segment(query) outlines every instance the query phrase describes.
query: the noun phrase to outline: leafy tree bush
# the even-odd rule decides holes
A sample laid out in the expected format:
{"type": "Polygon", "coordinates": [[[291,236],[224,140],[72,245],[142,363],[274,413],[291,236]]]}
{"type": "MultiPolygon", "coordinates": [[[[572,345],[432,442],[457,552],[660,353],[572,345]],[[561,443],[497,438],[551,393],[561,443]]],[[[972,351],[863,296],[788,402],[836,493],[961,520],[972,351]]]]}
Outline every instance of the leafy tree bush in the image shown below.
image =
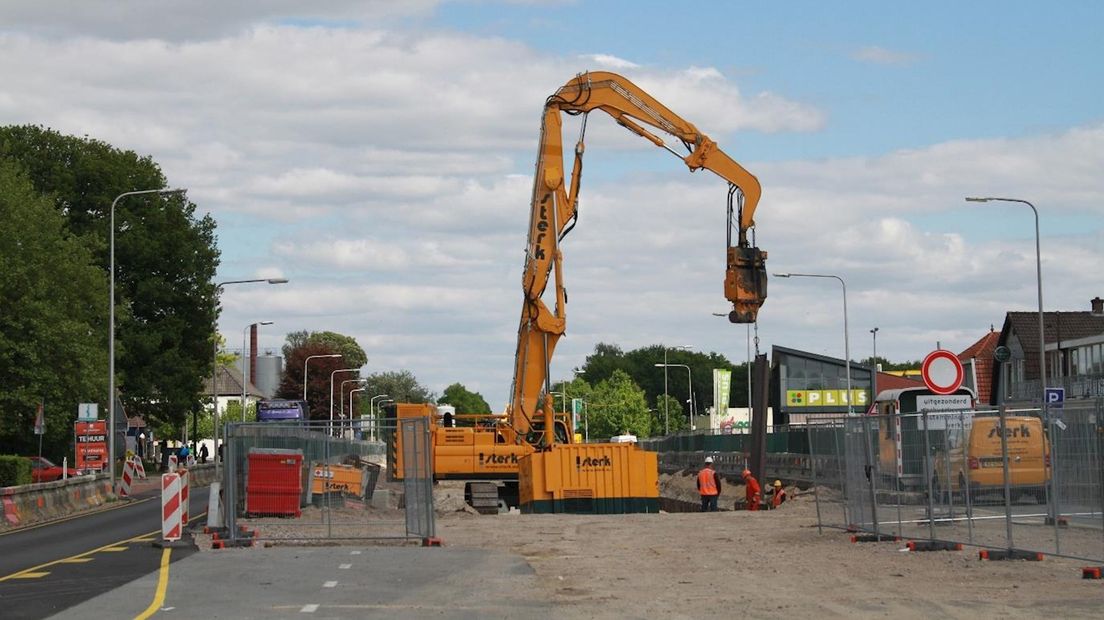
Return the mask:
{"type": "Polygon", "coordinates": [[[30,460],[23,456],[7,455],[0,455],[0,487],[24,485],[32,483],[32,469],[30,460]]]}
{"type": "Polygon", "coordinates": [[[438,400],[438,404],[446,404],[455,407],[458,414],[490,414],[492,409],[480,393],[470,391],[460,383],[454,383],[447,387],[442,395],[438,400]]]}

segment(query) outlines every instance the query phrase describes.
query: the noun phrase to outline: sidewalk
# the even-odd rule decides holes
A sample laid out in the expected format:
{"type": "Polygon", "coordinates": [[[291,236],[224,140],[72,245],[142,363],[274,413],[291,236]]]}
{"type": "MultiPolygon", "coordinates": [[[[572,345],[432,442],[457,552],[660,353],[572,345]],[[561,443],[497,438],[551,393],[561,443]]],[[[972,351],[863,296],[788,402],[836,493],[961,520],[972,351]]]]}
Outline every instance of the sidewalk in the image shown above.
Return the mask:
{"type": "MultiPolygon", "coordinates": [[[[555,607],[544,600],[534,570],[518,555],[478,549],[402,547],[275,547],[250,549],[231,549],[198,553],[168,565],[169,577],[165,597],[159,611],[161,616],[249,619],[302,618],[305,613],[328,618],[426,618],[551,617],[555,607]]],[[[53,618],[83,620],[87,618],[134,617],[142,613],[155,598],[159,576],[156,572],[58,614],[53,618]]]]}

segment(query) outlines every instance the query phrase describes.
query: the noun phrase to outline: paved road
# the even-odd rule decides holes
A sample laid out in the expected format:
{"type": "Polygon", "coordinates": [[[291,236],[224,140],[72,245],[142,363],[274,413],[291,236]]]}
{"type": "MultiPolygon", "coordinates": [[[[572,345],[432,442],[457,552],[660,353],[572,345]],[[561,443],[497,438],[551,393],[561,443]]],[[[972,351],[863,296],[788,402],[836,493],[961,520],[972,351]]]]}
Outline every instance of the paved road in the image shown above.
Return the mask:
{"type": "MultiPolygon", "coordinates": [[[[237,620],[287,618],[384,618],[390,619],[515,617],[520,618],[552,617],[557,610],[553,604],[541,598],[542,588],[532,568],[520,556],[477,548],[358,547],[284,547],[203,551],[168,566],[164,599],[154,611],[163,618],[233,618],[237,620]]],[[[159,575],[152,574],[60,613],[58,619],[134,618],[150,606],[150,593],[157,589],[159,575]]]]}
{"type": "MultiPolygon", "coordinates": [[[[63,520],[0,535],[0,616],[6,620],[43,618],[158,570],[162,552],[150,544],[160,536],[160,501],[156,490],[137,495],[133,500],[117,504],[106,510],[79,515],[63,520]]],[[[206,508],[208,488],[194,488],[191,497],[191,514],[199,516],[206,508]]],[[[172,554],[173,561],[185,558],[193,552],[188,549],[179,549],[172,554]]],[[[153,597],[151,589],[145,596],[147,605],[153,597]]]]}

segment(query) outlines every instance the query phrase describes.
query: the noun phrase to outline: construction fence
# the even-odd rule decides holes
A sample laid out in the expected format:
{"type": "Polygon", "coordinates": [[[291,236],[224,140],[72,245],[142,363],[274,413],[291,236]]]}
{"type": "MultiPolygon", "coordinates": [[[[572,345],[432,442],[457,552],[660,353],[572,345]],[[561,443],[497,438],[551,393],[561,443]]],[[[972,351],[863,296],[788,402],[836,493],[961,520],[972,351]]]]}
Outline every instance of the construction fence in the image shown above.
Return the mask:
{"type": "Polygon", "coordinates": [[[226,528],[231,541],[246,531],[251,539],[274,541],[302,541],[370,539],[425,540],[435,537],[430,439],[427,419],[411,419],[379,428],[378,439],[363,439],[346,426],[276,422],[228,424],[225,434],[222,488],[226,528]],[[388,452],[399,444],[403,451],[401,476],[388,468],[388,452]]]}
{"type": "Polygon", "coordinates": [[[899,412],[894,414],[827,417],[807,431],[809,471],[816,494],[818,526],[853,530],[911,540],[943,541],[991,549],[1009,549],[1096,561],[1104,561],[1104,399],[1069,401],[1061,407],[954,411],[899,412]]]}

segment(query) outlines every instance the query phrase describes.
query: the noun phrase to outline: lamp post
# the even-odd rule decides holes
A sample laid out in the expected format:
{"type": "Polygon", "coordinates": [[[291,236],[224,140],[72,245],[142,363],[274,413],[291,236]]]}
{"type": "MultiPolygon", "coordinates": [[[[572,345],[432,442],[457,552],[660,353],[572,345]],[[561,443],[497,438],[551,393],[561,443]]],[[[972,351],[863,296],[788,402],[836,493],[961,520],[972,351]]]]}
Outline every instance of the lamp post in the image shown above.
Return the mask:
{"type": "Polygon", "coordinates": [[[363,428],[361,424],[357,424],[354,428],[353,421],[353,416],[354,412],[353,403],[353,394],[359,392],[364,392],[367,388],[355,388],[349,391],[350,397],[349,402],[350,406],[349,421],[350,429],[353,429],[353,439],[357,438],[357,431],[363,432],[363,428]]]}
{"type": "Polygon", "coordinates": [[[378,421],[376,413],[375,404],[376,399],[381,398],[388,398],[388,394],[378,394],[370,398],[370,415],[372,419],[372,437],[374,440],[376,433],[376,428],[378,425],[378,421]]]}
{"type": "Polygon", "coordinates": [[[832,278],[838,280],[842,286],[843,300],[844,333],[845,345],[845,359],[847,390],[847,411],[848,415],[853,415],[852,404],[852,396],[850,362],[847,309],[846,292],[846,285],[843,279],[837,275],[827,274],[778,273],[774,273],[773,276],[781,278],[799,277],[822,278],[832,278]]]}
{"type": "MultiPolygon", "coordinates": [[[[664,361],[662,365],[664,369],[664,394],[665,398],[664,402],[665,424],[665,435],[669,435],[669,414],[668,391],[668,377],[667,373],[668,361],[668,352],[670,349],[681,350],[687,350],[691,347],[687,345],[681,345],[673,347],[668,347],[664,345],[664,361]]],[[[662,366],[659,364],[655,364],[656,367],[662,366]]]]}
{"type": "Polygon", "coordinates": [[[115,353],[114,349],[115,339],[115,207],[122,198],[135,195],[180,193],[187,190],[178,189],[154,189],[125,192],[117,196],[112,202],[110,210],[109,257],[110,271],[109,292],[109,369],[108,412],[108,426],[109,448],[108,460],[111,488],[114,494],[116,481],[115,470],[115,353]]]}
{"type": "Polygon", "coordinates": [[[218,299],[219,292],[223,287],[233,284],[259,283],[278,284],[284,284],[289,281],[285,278],[232,280],[216,283],[212,301],[212,315],[215,322],[213,337],[213,363],[212,386],[213,422],[213,438],[216,453],[215,464],[215,477],[219,479],[221,468],[220,458],[218,458],[219,434],[218,390],[217,386],[218,364],[217,358],[218,350],[218,331],[217,327],[218,299]]]}
{"type": "Polygon", "coordinates": [[[347,368],[345,369],[338,369],[331,372],[330,381],[329,394],[330,416],[329,414],[330,432],[332,433],[333,429],[334,409],[333,404],[334,378],[337,373],[352,372],[359,372],[360,368],[347,368]]]}
{"type": "Polygon", "coordinates": [[[686,369],[688,374],[688,389],[690,397],[689,399],[690,407],[690,429],[691,431],[695,430],[694,421],[693,417],[694,413],[693,393],[691,371],[689,366],[685,364],[669,364],[666,363],[662,364],[655,364],[656,367],[664,367],[665,371],[667,367],[682,367],[686,369]]]}
{"type": "MultiPolygon", "coordinates": [[[[384,405],[388,403],[394,403],[395,401],[391,398],[386,398],[379,401],[376,406],[376,410],[377,418],[379,413],[384,405]]],[[[379,434],[378,423],[378,419],[377,422],[377,438],[379,434]]],[[[399,429],[397,425],[394,431],[398,433],[399,429]]]]}
{"type": "Polygon", "coordinates": [[[995,201],[1021,203],[1030,207],[1034,215],[1036,250],[1037,284],[1038,310],[1039,340],[1040,391],[1041,407],[1046,417],[1046,370],[1043,303],[1041,271],[1041,259],[1039,221],[1038,211],[1032,203],[1022,199],[997,197],[966,197],[965,200],[969,202],[986,202],[995,201]]]}
{"type": "MultiPolygon", "coordinates": [[[[339,415],[343,415],[345,410],[344,407],[344,386],[349,383],[363,382],[367,380],[363,378],[358,378],[354,379],[344,380],[339,384],[339,415]]],[[[350,411],[351,409],[351,396],[350,398],[350,411]]]]}
{"type": "Polygon", "coordinates": [[[871,403],[875,402],[877,398],[877,379],[878,367],[876,349],[876,335],[879,330],[877,326],[868,331],[872,334],[873,342],[872,379],[872,394],[871,403]]]}
{"type": "Polygon", "coordinates": [[[324,358],[341,358],[343,354],[333,354],[324,354],[308,356],[304,361],[303,399],[307,403],[307,389],[308,381],[307,370],[308,364],[311,359],[324,358]]]}
{"type": "Polygon", "coordinates": [[[249,383],[249,377],[248,366],[249,357],[246,353],[247,341],[246,333],[254,326],[269,325],[273,324],[273,321],[260,321],[246,326],[243,330],[242,367],[242,386],[241,409],[241,421],[245,423],[245,417],[247,397],[247,386],[249,383]]]}

